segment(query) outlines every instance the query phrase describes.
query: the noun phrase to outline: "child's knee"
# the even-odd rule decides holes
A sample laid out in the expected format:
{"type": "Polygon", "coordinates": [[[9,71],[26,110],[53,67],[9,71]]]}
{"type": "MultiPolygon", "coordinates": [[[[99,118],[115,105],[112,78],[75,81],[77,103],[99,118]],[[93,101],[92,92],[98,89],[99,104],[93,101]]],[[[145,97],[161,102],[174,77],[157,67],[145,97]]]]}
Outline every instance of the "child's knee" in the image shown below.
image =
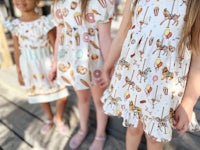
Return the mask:
{"type": "Polygon", "coordinates": [[[138,127],[134,128],[135,127],[129,127],[127,130],[127,132],[133,136],[142,136],[143,132],[144,132],[143,129],[142,123],[140,123],[139,122],[138,127]]]}
{"type": "Polygon", "coordinates": [[[59,101],[64,103],[65,102],[67,101],[67,97],[63,97],[65,98],[61,98],[59,101]]]}
{"type": "Polygon", "coordinates": [[[90,101],[90,99],[91,97],[87,95],[79,95],[78,98],[78,102],[81,103],[89,103],[90,101]]]}
{"type": "Polygon", "coordinates": [[[149,136],[150,135],[145,134],[146,139],[149,144],[153,144],[156,145],[157,143],[157,145],[161,144],[162,146],[162,143],[157,141],[149,136]]]}

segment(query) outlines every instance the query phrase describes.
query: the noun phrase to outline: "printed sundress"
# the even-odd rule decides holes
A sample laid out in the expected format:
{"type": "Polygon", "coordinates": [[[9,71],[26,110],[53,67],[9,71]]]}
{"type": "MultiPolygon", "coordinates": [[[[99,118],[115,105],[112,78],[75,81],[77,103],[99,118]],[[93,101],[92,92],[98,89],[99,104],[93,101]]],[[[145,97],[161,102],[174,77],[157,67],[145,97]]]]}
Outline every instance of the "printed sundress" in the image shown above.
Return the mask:
{"type": "MultiPolygon", "coordinates": [[[[123,45],[121,54],[115,67],[111,82],[108,88],[105,92],[101,100],[104,103],[103,108],[106,114],[114,116],[118,116],[123,118],[123,125],[127,127],[132,126],[137,127],[139,120],[143,122],[144,132],[157,141],[162,142],[166,142],[171,140],[172,128],[171,128],[174,112],[181,101],[184,93],[191,59],[191,50],[186,49],[182,57],[178,57],[177,48],[184,22],[184,18],[186,11],[186,2],[181,0],[138,0],[135,6],[134,15],[132,18],[132,26],[127,35],[123,45]]],[[[190,126],[190,130],[200,130],[195,118],[190,126]]],[[[135,0],[131,1],[134,5],[135,0]]]]}
{"type": "Polygon", "coordinates": [[[53,5],[52,16],[57,17],[53,20],[58,22],[56,23],[64,26],[63,35],[60,41],[61,41],[63,46],[60,46],[58,54],[57,78],[60,84],[71,85],[78,90],[82,90],[90,88],[101,75],[101,69],[103,65],[103,60],[100,46],[99,42],[99,38],[98,25],[101,23],[105,23],[112,19],[113,15],[114,7],[114,0],[108,0],[88,1],[88,9],[85,15],[85,19],[82,18],[81,10],[80,5],[80,0],[65,0],[63,1],[59,1],[53,5]]]}
{"type": "Polygon", "coordinates": [[[20,58],[20,67],[25,84],[25,88],[27,89],[28,99],[29,103],[41,103],[53,101],[65,97],[69,95],[67,90],[65,86],[58,85],[56,81],[50,82],[48,79],[49,72],[51,71],[51,67],[53,58],[52,51],[48,37],[48,32],[55,27],[48,17],[42,16],[38,19],[33,21],[28,22],[20,21],[18,18],[9,23],[7,21],[7,26],[14,36],[17,36],[19,45],[19,49],[21,53],[20,58]]]}

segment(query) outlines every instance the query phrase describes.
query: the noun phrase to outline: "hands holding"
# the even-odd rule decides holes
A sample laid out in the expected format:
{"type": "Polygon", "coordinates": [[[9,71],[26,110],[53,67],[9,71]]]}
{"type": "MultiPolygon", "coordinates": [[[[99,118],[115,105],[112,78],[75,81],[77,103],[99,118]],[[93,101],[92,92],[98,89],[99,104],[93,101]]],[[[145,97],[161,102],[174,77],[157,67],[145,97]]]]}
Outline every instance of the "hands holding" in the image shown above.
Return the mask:
{"type": "Polygon", "coordinates": [[[97,85],[99,85],[99,87],[103,88],[103,89],[107,87],[109,85],[113,71],[113,68],[112,67],[110,68],[103,67],[105,68],[102,70],[102,73],[100,78],[97,82],[97,85]]]}

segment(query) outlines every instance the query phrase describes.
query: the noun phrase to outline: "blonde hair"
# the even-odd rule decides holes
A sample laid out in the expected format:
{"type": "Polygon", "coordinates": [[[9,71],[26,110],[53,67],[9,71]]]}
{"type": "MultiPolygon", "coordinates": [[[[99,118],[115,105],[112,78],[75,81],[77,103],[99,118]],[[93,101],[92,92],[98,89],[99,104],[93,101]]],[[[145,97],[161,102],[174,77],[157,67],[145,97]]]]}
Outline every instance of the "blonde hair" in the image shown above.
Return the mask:
{"type": "Polygon", "coordinates": [[[200,44],[200,26],[199,28],[200,22],[200,0],[188,0],[187,6],[185,19],[185,23],[182,31],[182,35],[179,43],[178,50],[179,54],[182,55],[186,47],[187,47],[192,50],[195,54],[199,54],[200,44]]]}
{"type": "Polygon", "coordinates": [[[81,7],[82,15],[85,19],[84,15],[85,17],[87,9],[88,0],[81,0],[81,7]]]}

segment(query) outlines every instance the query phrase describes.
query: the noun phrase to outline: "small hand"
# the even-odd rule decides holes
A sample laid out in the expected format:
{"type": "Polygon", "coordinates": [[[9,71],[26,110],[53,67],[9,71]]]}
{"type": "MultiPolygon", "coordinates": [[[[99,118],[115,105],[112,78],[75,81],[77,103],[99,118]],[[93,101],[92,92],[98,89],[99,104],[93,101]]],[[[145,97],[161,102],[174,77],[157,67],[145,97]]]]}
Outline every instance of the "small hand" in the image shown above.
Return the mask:
{"type": "Polygon", "coordinates": [[[49,81],[51,81],[51,82],[55,80],[56,78],[56,71],[51,70],[48,76],[49,81]]]}
{"type": "Polygon", "coordinates": [[[25,85],[22,75],[20,74],[22,73],[18,74],[18,81],[21,86],[24,86],[25,85]]]}
{"type": "Polygon", "coordinates": [[[100,78],[97,82],[97,84],[100,86],[98,87],[105,88],[109,85],[111,77],[111,73],[112,71],[107,70],[103,70],[100,78]]]}
{"type": "Polygon", "coordinates": [[[188,129],[189,124],[191,120],[192,114],[192,110],[191,110],[185,105],[181,103],[178,107],[175,113],[175,119],[174,126],[177,130],[177,132],[182,133],[186,132],[188,129]]]}
{"type": "Polygon", "coordinates": [[[56,78],[56,74],[57,72],[55,63],[54,65],[53,63],[52,68],[48,76],[49,81],[51,81],[51,82],[55,80],[56,78]]]}

